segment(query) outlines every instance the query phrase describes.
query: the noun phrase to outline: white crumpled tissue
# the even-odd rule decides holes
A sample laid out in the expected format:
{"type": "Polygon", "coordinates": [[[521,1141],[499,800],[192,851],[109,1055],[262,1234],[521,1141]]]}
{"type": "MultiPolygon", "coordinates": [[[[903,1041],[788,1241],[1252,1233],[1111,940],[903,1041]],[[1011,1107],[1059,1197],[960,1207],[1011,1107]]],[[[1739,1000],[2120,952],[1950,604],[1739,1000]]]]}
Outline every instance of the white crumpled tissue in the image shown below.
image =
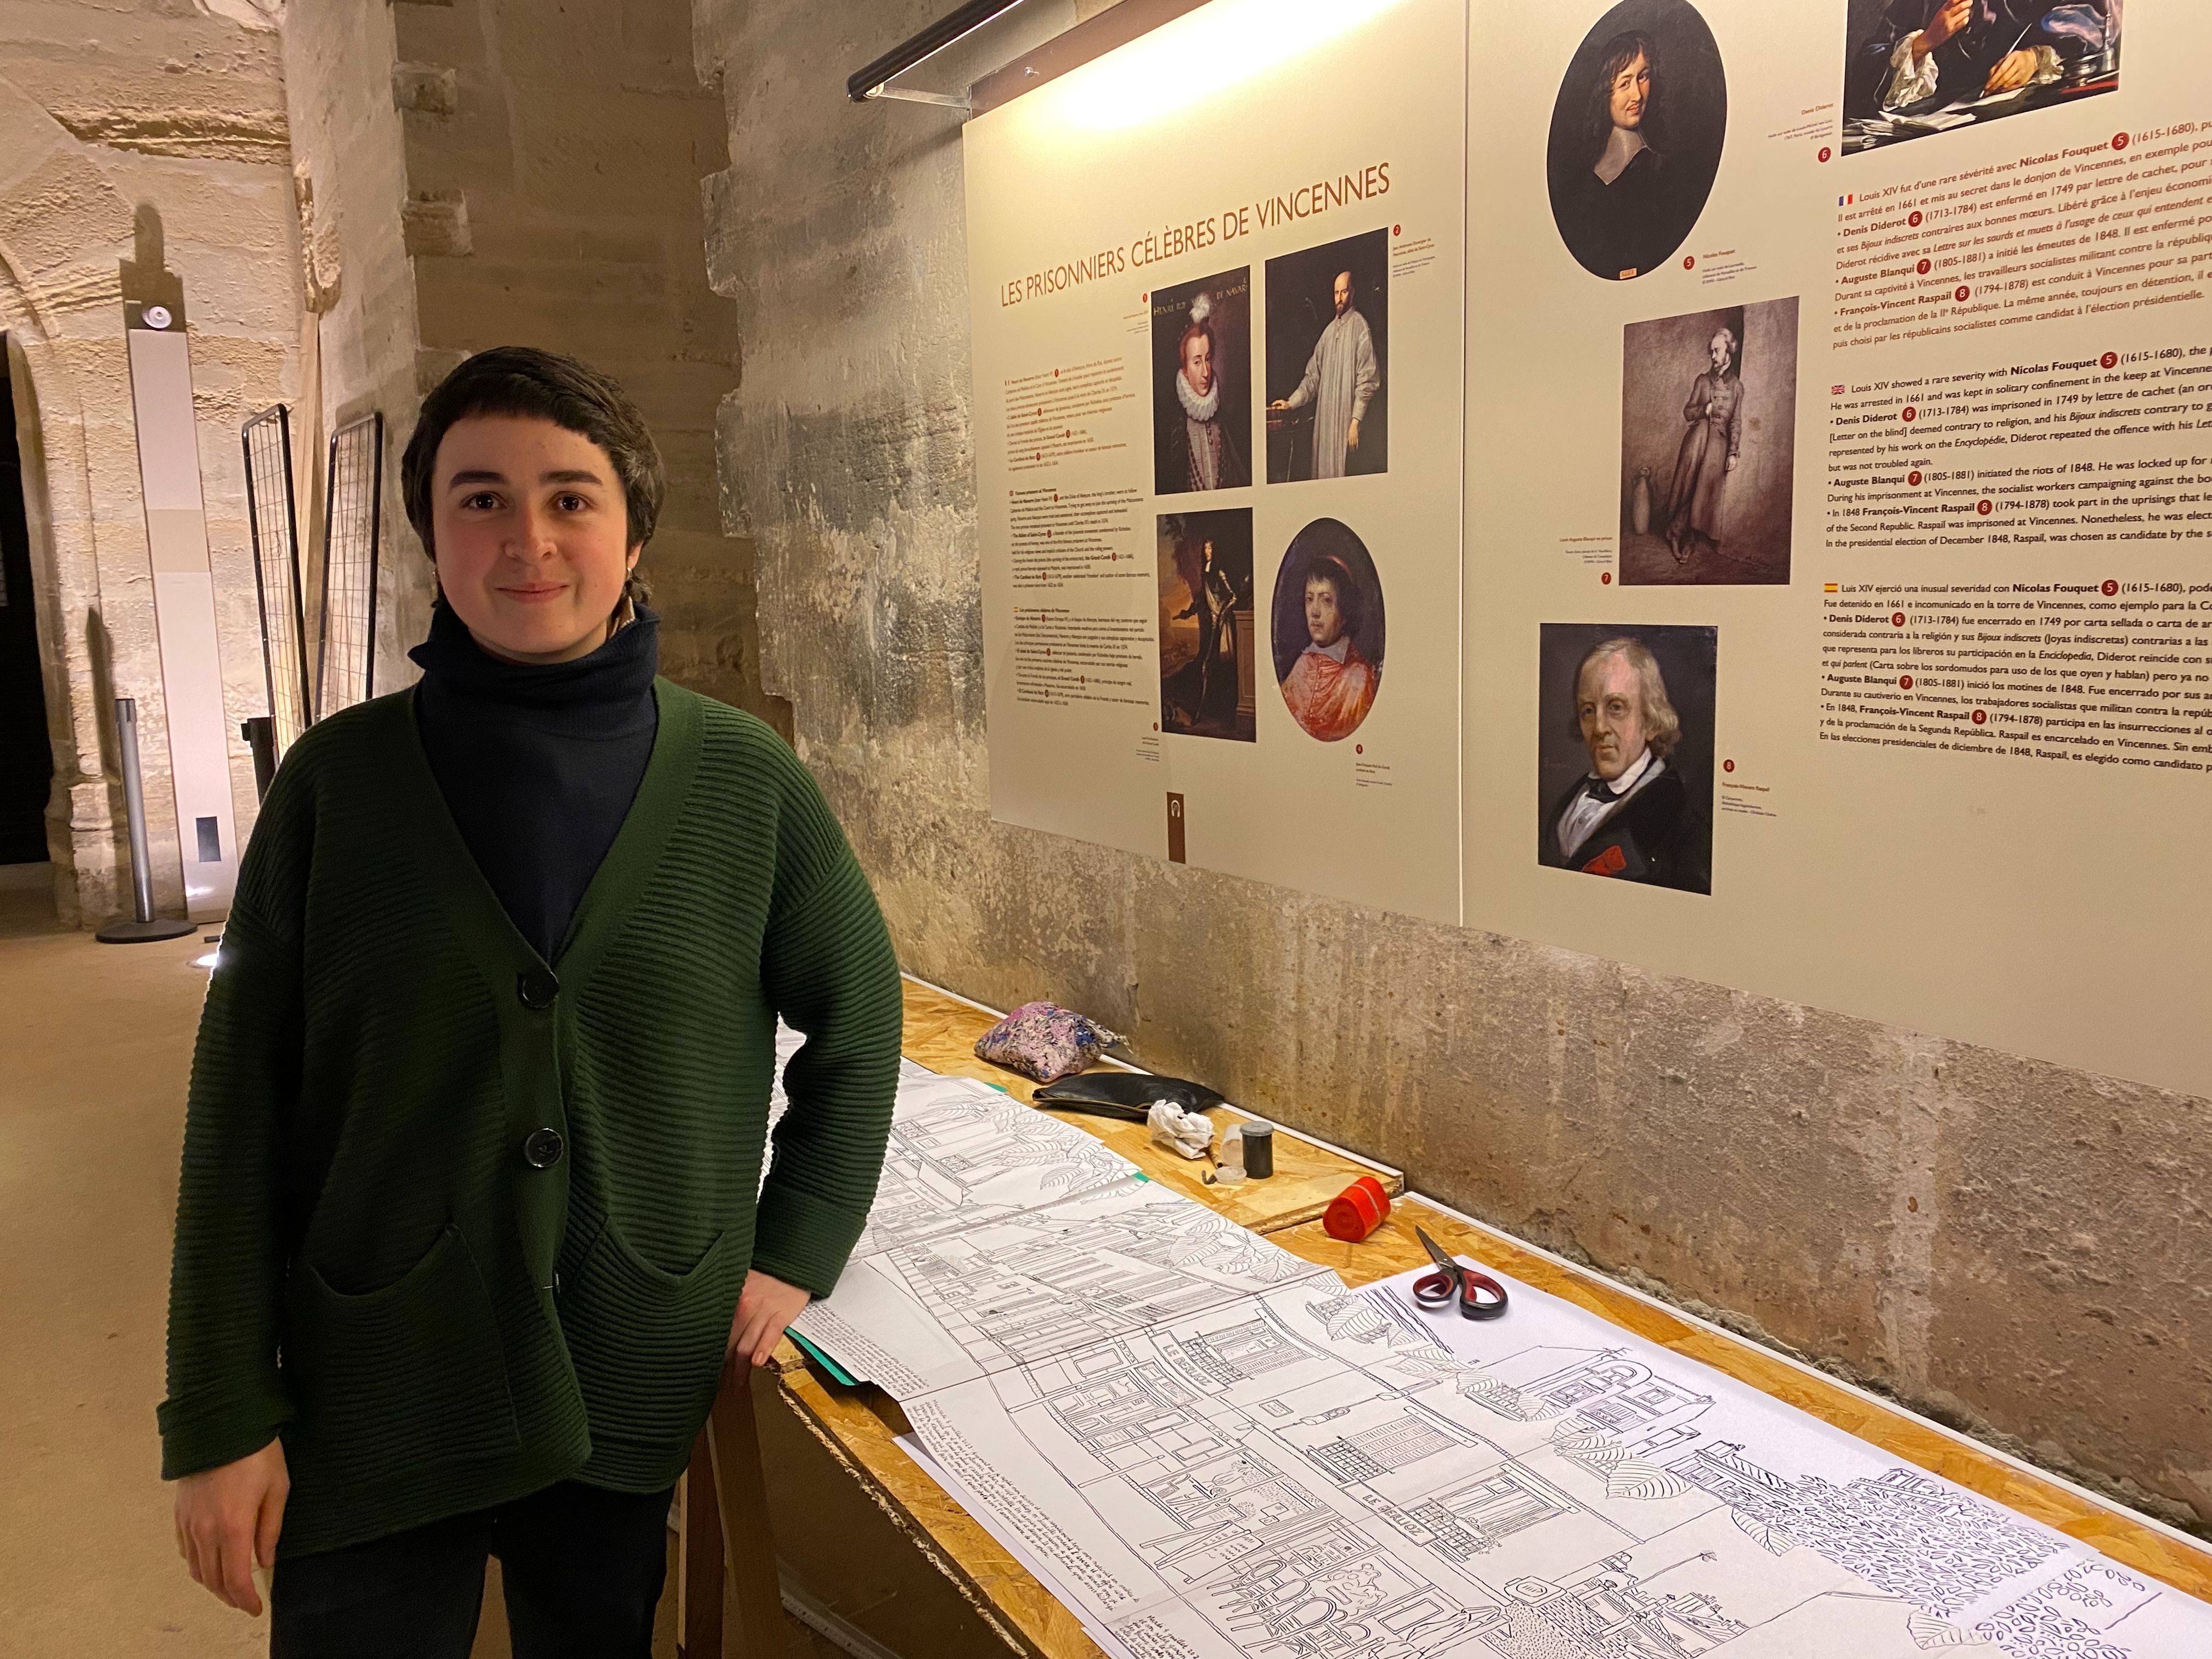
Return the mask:
{"type": "Polygon", "coordinates": [[[1186,1158],[1195,1159],[1204,1157],[1212,1145],[1213,1126],[1202,1113],[1183,1111],[1171,1100],[1159,1099],[1151,1103],[1147,1118],[1152,1139],[1158,1145],[1172,1149],[1186,1158]]]}

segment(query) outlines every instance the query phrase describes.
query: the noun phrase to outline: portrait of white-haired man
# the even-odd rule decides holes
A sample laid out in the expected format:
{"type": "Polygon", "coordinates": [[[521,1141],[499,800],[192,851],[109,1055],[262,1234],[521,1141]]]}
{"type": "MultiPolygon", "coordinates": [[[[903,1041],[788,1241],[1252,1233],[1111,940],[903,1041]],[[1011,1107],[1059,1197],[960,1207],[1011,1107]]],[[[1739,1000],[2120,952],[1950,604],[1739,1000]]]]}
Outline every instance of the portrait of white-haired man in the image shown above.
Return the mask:
{"type": "Polygon", "coordinates": [[[1542,866],[1702,894],[1711,892],[1711,824],[1674,759],[1685,732],[1656,656],[1641,639],[1623,635],[1602,640],[1584,652],[1574,672],[1571,717],[1574,733],[1587,757],[1587,772],[1554,800],[1542,822],[1539,853],[1542,866]]]}

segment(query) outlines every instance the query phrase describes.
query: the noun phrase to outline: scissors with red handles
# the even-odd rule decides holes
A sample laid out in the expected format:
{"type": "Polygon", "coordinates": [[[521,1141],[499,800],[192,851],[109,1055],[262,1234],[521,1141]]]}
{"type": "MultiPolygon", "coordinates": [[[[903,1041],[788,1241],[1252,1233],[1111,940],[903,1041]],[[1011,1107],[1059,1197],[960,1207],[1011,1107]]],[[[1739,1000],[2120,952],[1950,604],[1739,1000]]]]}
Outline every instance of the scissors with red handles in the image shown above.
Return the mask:
{"type": "Polygon", "coordinates": [[[1509,1297],[1504,1287],[1494,1278],[1458,1262],[1421,1228],[1415,1227],[1418,1238],[1438,1267],[1437,1271],[1415,1281],[1412,1292],[1417,1304],[1425,1310],[1440,1309],[1455,1303],[1462,1317],[1472,1320],[1490,1320],[1502,1316],[1507,1310],[1509,1297]]]}

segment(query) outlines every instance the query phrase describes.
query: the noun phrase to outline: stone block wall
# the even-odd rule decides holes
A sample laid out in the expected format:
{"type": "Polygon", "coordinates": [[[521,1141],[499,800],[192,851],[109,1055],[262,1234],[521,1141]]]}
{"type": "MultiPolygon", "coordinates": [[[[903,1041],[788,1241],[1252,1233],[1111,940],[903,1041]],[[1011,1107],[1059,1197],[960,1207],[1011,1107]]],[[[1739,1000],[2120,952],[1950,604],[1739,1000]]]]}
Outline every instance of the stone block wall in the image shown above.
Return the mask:
{"type": "Polygon", "coordinates": [[[1211,1081],[1242,1104],[1407,1168],[1413,1185],[1503,1227],[1676,1297],[2181,1521],[2212,1521],[2212,1115],[2206,1101],[1490,934],[1435,926],[994,823],[988,811],[958,117],[942,109],[845,101],[843,76],[944,11],[941,0],[825,8],[799,0],[696,0],[696,54],[725,93],[731,165],[709,187],[708,270],[737,306],[746,372],[721,406],[724,489],[757,549],[764,678],[793,708],[797,748],[826,787],[878,889],[908,969],[995,1005],[1050,995],[1127,1031],[1152,1065],[1211,1081]]]}
{"type": "Polygon", "coordinates": [[[278,42],[272,21],[240,0],[226,15],[186,3],[95,3],[94,0],[0,0],[0,327],[8,332],[31,498],[33,569],[57,781],[49,823],[58,908],[65,919],[95,923],[128,908],[130,876],[109,701],[118,693],[138,699],[156,904],[173,913],[181,903],[181,881],[122,307],[130,281],[180,287],[190,325],[200,457],[225,684],[234,801],[240,837],[251,829],[257,801],[251,757],[236,728],[268,708],[238,426],[250,411],[296,394],[299,369],[289,160],[278,42]]]}
{"type": "Polygon", "coordinates": [[[714,461],[716,406],[740,371],[733,307],[708,287],[700,180],[726,165],[720,100],[696,78],[685,0],[614,0],[549,12],[527,0],[399,1],[387,7],[293,7],[285,28],[295,149],[331,247],[337,291],[316,331],[325,422],[370,404],[386,411],[388,438],[379,686],[390,689],[414,678],[404,651],[423,637],[434,589],[431,569],[399,507],[396,469],[419,395],[468,354],[502,343],[534,344],[580,356],[620,380],[645,410],[669,467],[670,489],[659,531],[642,565],[663,617],[663,667],[672,678],[787,727],[785,711],[761,694],[750,542],[726,534],[714,461]]]}
{"type": "Polygon", "coordinates": [[[377,644],[371,690],[380,692],[411,683],[416,672],[404,653],[426,632],[431,586],[398,499],[396,462],[411,428],[421,366],[414,264],[407,243],[408,182],[401,117],[393,79],[396,4],[290,6],[283,27],[284,77],[292,137],[292,184],[301,260],[303,392],[295,426],[295,472],[299,480],[303,544],[319,552],[325,517],[329,439],[337,428],[374,410],[384,415],[386,462],[381,483],[377,644]]]}

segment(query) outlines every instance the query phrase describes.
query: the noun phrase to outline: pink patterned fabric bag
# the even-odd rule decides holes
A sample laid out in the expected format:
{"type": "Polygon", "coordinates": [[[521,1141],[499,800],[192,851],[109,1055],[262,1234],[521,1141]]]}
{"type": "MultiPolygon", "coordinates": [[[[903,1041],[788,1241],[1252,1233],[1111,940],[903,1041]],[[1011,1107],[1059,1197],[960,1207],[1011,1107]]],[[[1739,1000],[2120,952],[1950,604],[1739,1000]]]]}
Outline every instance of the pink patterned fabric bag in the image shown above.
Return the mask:
{"type": "Polygon", "coordinates": [[[1122,1039],[1078,1013],[1046,1001],[1036,1001],[1015,1008],[976,1042],[975,1051],[978,1057],[1045,1083],[1083,1071],[1122,1039]]]}

